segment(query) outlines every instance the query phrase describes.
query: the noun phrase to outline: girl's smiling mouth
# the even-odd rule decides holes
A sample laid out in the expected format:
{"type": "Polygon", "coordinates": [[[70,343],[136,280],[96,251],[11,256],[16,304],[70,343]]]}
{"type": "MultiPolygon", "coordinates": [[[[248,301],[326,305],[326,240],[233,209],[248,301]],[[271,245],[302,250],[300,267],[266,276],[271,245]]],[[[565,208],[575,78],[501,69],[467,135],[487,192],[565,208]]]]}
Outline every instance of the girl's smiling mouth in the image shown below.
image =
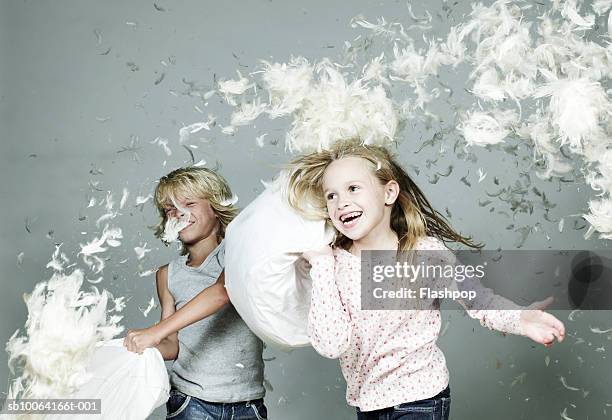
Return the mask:
{"type": "Polygon", "coordinates": [[[356,225],[363,213],[362,211],[354,211],[340,215],[339,219],[343,226],[346,227],[352,227],[356,225]]]}

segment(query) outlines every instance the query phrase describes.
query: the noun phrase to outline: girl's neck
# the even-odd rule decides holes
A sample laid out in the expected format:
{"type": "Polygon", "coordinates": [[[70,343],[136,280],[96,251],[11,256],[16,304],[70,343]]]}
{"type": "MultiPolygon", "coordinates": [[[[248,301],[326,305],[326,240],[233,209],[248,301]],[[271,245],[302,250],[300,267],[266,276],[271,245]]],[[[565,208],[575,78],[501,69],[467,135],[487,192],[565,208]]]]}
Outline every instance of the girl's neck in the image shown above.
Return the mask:
{"type": "Polygon", "coordinates": [[[360,256],[362,250],[392,250],[396,251],[398,248],[398,238],[396,233],[393,230],[389,229],[378,234],[373,234],[373,232],[358,240],[353,241],[349,250],[353,255],[360,256]]]}
{"type": "Polygon", "coordinates": [[[208,237],[203,239],[192,245],[186,246],[188,252],[186,264],[192,267],[199,267],[206,259],[210,254],[219,244],[216,234],[213,234],[208,237]]]}

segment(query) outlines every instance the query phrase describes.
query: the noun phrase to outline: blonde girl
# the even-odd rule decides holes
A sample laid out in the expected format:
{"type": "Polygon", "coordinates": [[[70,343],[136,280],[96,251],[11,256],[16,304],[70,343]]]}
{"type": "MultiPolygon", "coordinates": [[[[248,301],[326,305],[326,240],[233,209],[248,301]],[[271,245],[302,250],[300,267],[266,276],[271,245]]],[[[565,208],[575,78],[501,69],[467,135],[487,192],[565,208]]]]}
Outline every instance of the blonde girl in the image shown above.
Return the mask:
{"type": "MultiPolygon", "coordinates": [[[[313,347],[322,355],[329,358],[339,358],[343,374],[347,382],[347,403],[356,407],[358,419],[448,419],[450,406],[449,376],[444,356],[436,344],[441,324],[440,310],[435,306],[415,311],[362,311],[360,296],[361,289],[360,256],[362,250],[447,250],[445,242],[458,242],[473,248],[482,247],[452,229],[442,216],[432,206],[422,192],[384,147],[363,145],[358,139],[339,142],[330,150],[304,156],[292,162],[288,197],[291,205],[307,216],[325,218],[338,232],[332,247],[306,252],[303,256],[310,262],[313,285],[308,328],[313,347]]],[[[562,342],[565,333],[563,324],[553,316],[540,310],[548,304],[549,300],[535,304],[528,310],[468,310],[468,314],[489,328],[528,337],[549,347],[556,338],[562,342]]]]}

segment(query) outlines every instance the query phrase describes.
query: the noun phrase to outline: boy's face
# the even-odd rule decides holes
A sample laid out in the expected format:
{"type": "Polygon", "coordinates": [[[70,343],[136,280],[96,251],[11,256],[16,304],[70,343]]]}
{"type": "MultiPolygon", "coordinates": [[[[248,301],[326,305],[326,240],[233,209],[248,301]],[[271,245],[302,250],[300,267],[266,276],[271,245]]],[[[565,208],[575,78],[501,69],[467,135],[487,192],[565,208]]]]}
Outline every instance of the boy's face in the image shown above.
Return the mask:
{"type": "Polygon", "coordinates": [[[179,238],[184,245],[192,245],[217,233],[219,222],[208,200],[197,198],[179,198],[177,202],[178,208],[173,205],[166,206],[166,214],[167,218],[175,218],[188,217],[189,225],[182,229],[179,234],[179,238]]]}

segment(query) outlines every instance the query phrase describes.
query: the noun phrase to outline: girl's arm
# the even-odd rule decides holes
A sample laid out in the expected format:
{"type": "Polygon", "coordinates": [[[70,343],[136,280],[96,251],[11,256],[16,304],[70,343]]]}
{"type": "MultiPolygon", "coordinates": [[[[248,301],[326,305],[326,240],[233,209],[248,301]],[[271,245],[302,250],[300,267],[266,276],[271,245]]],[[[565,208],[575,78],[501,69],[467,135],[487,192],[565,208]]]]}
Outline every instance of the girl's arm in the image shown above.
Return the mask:
{"type": "MultiPolygon", "coordinates": [[[[172,313],[164,317],[163,303],[162,306],[162,318],[159,323],[149,328],[141,330],[133,330],[129,331],[126,340],[128,343],[128,349],[141,353],[147,347],[159,346],[165,338],[173,335],[176,336],[178,331],[183,328],[207,317],[215,313],[230,302],[225,288],[224,270],[216,282],[202,291],[191,300],[178,310],[174,311],[174,305],[172,313]]],[[[167,280],[165,282],[165,289],[171,297],[167,287],[167,280]]],[[[178,353],[178,337],[177,339],[177,355],[178,353]]],[[[167,278],[167,268],[165,276],[167,278]]]]}
{"type": "MultiPolygon", "coordinates": [[[[565,334],[565,329],[564,325],[561,321],[551,314],[543,311],[552,301],[552,296],[543,301],[535,303],[526,308],[517,306],[517,309],[511,310],[472,310],[468,309],[464,302],[460,301],[471,318],[479,319],[481,324],[490,329],[494,329],[502,332],[525,336],[540,344],[550,347],[556,338],[559,342],[563,341],[565,334]]],[[[502,297],[496,296],[495,300],[499,303],[502,297]]]]}
{"type": "Polygon", "coordinates": [[[311,343],[317,352],[326,358],[338,358],[349,348],[352,328],[350,315],[341,298],[335,279],[335,263],[332,250],[329,246],[323,250],[304,253],[303,256],[311,265],[310,275],[313,281],[312,288],[311,302],[308,320],[308,333],[311,343]]]}
{"type": "MultiPolygon", "coordinates": [[[[503,297],[495,294],[493,290],[485,287],[476,279],[464,281],[470,285],[466,288],[471,291],[476,291],[477,297],[477,302],[469,304],[462,300],[458,300],[471,318],[478,319],[484,327],[507,333],[525,336],[540,344],[550,347],[556,338],[560,342],[564,339],[565,331],[563,323],[552,315],[542,310],[552,302],[552,297],[540,302],[536,302],[528,307],[522,307],[503,297]],[[508,309],[486,309],[484,308],[510,308],[508,309]],[[479,309],[471,309],[474,305],[479,309]]],[[[445,251],[445,259],[452,260],[453,265],[457,262],[452,252],[439,240],[431,249],[445,251]]],[[[458,290],[456,282],[452,280],[450,288],[454,290],[458,290]]]]}

